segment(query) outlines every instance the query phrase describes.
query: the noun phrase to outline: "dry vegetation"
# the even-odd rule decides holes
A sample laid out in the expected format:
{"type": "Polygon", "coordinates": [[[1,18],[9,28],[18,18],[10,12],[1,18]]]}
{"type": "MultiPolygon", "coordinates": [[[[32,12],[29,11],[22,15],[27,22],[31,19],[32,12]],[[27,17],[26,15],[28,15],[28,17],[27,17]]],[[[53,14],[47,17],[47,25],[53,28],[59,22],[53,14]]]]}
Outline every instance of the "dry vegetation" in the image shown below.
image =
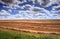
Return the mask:
{"type": "Polygon", "coordinates": [[[56,34],[60,34],[60,20],[0,20],[0,28],[3,28],[15,30],[26,32],[30,32],[39,33],[45,33],[56,34]]]}

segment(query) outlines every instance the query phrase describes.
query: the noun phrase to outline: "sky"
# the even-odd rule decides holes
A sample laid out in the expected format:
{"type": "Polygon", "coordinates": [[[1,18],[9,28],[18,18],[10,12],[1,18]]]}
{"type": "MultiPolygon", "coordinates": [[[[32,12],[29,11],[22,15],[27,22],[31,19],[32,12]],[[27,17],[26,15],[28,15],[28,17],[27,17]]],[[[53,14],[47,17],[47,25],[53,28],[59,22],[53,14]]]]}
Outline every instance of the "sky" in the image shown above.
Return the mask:
{"type": "Polygon", "coordinates": [[[0,20],[15,20],[20,19],[33,20],[45,20],[56,19],[60,19],[60,0],[0,0],[0,20]]]}

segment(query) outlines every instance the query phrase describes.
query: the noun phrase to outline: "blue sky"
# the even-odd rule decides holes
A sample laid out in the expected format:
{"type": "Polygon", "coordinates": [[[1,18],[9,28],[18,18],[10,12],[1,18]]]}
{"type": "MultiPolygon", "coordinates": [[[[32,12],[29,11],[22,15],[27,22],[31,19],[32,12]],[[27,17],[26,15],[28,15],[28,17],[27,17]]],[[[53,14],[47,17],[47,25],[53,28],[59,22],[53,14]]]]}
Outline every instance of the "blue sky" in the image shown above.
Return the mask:
{"type": "MultiPolygon", "coordinates": [[[[20,0],[16,0],[15,2],[10,4],[4,3],[4,5],[1,1],[0,4],[0,20],[7,20],[20,19],[29,19],[27,20],[32,19],[36,19],[40,20],[43,19],[41,20],[52,19],[60,19],[60,13],[59,15],[60,11],[60,10],[52,10],[55,9],[57,6],[57,8],[60,7],[60,5],[56,3],[55,2],[48,6],[47,4],[47,7],[45,7],[38,3],[33,3],[33,1],[23,2],[25,1],[21,2],[21,0],[19,1],[20,0]],[[16,2],[18,4],[13,4],[16,2]]],[[[38,0],[38,1],[39,1],[40,0],[38,0]]],[[[43,1],[42,0],[42,2],[43,2],[43,1]]]]}

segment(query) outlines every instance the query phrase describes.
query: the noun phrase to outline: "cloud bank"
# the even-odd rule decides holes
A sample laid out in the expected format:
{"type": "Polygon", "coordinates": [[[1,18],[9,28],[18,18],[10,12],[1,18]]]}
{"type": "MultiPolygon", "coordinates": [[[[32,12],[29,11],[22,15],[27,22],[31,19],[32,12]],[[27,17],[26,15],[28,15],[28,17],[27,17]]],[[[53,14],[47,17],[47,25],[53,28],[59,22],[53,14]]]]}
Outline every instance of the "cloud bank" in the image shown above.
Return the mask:
{"type": "Polygon", "coordinates": [[[19,0],[11,0],[11,1],[7,2],[8,0],[6,1],[6,0],[3,0],[4,1],[0,0],[0,3],[7,5],[7,6],[3,6],[4,8],[7,8],[8,10],[5,10],[4,9],[0,11],[0,20],[28,19],[29,20],[29,19],[38,19],[38,20],[42,20],[42,19],[45,20],[45,19],[60,19],[60,15],[58,13],[60,13],[60,9],[59,9],[60,8],[60,5],[59,4],[60,1],[59,0],[55,0],[55,1],[54,0],[47,1],[47,0],[46,1],[42,1],[42,0],[28,0],[29,3],[31,1],[33,2],[33,4],[35,4],[38,3],[40,5],[44,6],[44,8],[41,8],[41,7],[37,7],[33,5],[30,5],[30,4],[25,4],[26,5],[20,6],[19,4],[22,4],[27,2],[27,0],[19,1],[19,0]],[[46,10],[45,7],[48,7],[51,6],[52,4],[57,3],[59,5],[55,7],[55,6],[52,9],[51,11],[46,10]],[[11,12],[14,12],[12,10],[16,10],[17,8],[19,8],[18,13],[15,14],[15,15],[12,15],[11,12]],[[45,2],[47,2],[47,4],[44,4],[45,2]],[[58,1],[56,2],[56,1],[58,1]]]}

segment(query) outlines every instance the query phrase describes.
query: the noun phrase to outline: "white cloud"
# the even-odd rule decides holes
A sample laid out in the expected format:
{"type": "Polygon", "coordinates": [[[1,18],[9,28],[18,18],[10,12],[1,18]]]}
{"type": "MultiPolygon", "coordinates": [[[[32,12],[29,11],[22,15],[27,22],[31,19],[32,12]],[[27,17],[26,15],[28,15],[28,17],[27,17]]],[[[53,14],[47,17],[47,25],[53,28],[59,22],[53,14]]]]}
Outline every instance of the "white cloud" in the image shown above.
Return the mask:
{"type": "Polygon", "coordinates": [[[12,12],[11,8],[10,10],[9,8],[8,12],[12,12]]]}
{"type": "MultiPolygon", "coordinates": [[[[3,15],[1,16],[0,16],[0,20],[4,20],[11,19],[9,20],[18,19],[58,19],[59,18],[60,20],[60,17],[57,13],[56,15],[54,11],[51,11],[51,12],[43,8],[37,7],[27,4],[23,6],[19,6],[18,4],[25,2],[27,1],[25,0],[22,2],[21,2],[18,0],[14,0],[14,2],[13,2],[7,6],[2,6],[6,8],[10,8],[7,12],[6,10],[2,10],[0,11],[0,15],[3,15]],[[20,9],[28,8],[30,10],[24,10],[26,11],[22,10],[19,10],[19,14],[18,12],[16,15],[9,14],[11,13],[8,13],[13,11],[10,9],[16,9],[17,8],[22,8],[20,9]],[[48,16],[47,17],[47,15],[48,15],[48,16]],[[5,16],[6,16],[6,17],[5,18],[5,16]]],[[[41,1],[41,0],[37,0],[39,4],[41,1]]],[[[36,0],[29,0],[34,2],[36,0]]],[[[50,3],[56,3],[54,2],[56,1],[52,2],[50,3]]],[[[51,5],[47,5],[47,7],[49,6],[51,5]]],[[[0,1],[1,3],[1,0],[0,1]]]]}
{"type": "Polygon", "coordinates": [[[40,8],[40,7],[35,7],[30,5],[25,5],[25,6],[23,6],[23,8],[28,7],[29,8],[29,10],[26,10],[24,11],[24,10],[20,10],[19,13],[16,14],[16,15],[12,15],[9,12],[11,12],[11,9],[9,9],[8,11],[2,10],[0,11],[0,16],[2,14],[2,15],[9,15],[5,18],[5,16],[1,16],[0,19],[7,20],[7,19],[13,20],[13,19],[28,19],[29,20],[29,19],[38,19],[39,20],[39,19],[55,19],[55,18],[59,18],[59,16],[56,14],[52,12],[49,12],[49,11],[43,8],[40,8]],[[47,16],[47,15],[49,15],[47,16]],[[3,14],[2,13],[3,13],[3,14]]]}
{"type": "Polygon", "coordinates": [[[1,10],[0,13],[0,15],[10,15],[10,13],[9,12],[5,10],[1,10]]]}
{"type": "Polygon", "coordinates": [[[19,8],[19,5],[17,5],[21,3],[20,2],[19,0],[12,0],[12,2],[10,3],[6,3],[0,0],[0,3],[5,4],[8,6],[4,6],[2,7],[14,9],[19,8]]]}
{"type": "Polygon", "coordinates": [[[6,19],[7,17],[11,15],[8,11],[4,10],[1,10],[0,13],[0,20],[6,19]]]}
{"type": "MultiPolygon", "coordinates": [[[[19,8],[21,7],[17,4],[22,4],[23,3],[28,1],[26,0],[23,0],[22,2],[18,0],[12,0],[12,2],[10,3],[6,3],[0,0],[0,4],[1,3],[8,5],[9,6],[3,6],[5,7],[14,9],[19,8]]],[[[60,1],[58,0],[46,0],[45,2],[42,0],[28,0],[29,1],[32,1],[34,5],[36,2],[39,3],[41,5],[45,6],[43,7],[47,7],[55,3],[59,4],[60,6],[60,1]],[[46,5],[45,3],[46,1],[47,2],[46,5]],[[44,5],[42,4],[45,4],[45,5],[44,5]]]]}
{"type": "MultiPolygon", "coordinates": [[[[2,14],[3,16],[0,16],[0,20],[15,20],[15,19],[28,19],[28,20],[31,20],[31,19],[38,19],[39,20],[39,19],[43,19],[43,20],[45,19],[46,20],[46,19],[60,19],[60,16],[58,16],[57,14],[54,14],[54,13],[50,13],[51,16],[47,16],[47,13],[41,13],[41,12],[29,11],[29,10],[26,10],[26,11],[19,11],[19,13],[15,15],[11,15],[11,14],[9,14],[9,13],[3,10],[1,10],[4,11],[4,14],[2,14]],[[4,15],[8,15],[6,18],[4,15]]],[[[1,14],[0,14],[1,15],[1,14]]]]}

